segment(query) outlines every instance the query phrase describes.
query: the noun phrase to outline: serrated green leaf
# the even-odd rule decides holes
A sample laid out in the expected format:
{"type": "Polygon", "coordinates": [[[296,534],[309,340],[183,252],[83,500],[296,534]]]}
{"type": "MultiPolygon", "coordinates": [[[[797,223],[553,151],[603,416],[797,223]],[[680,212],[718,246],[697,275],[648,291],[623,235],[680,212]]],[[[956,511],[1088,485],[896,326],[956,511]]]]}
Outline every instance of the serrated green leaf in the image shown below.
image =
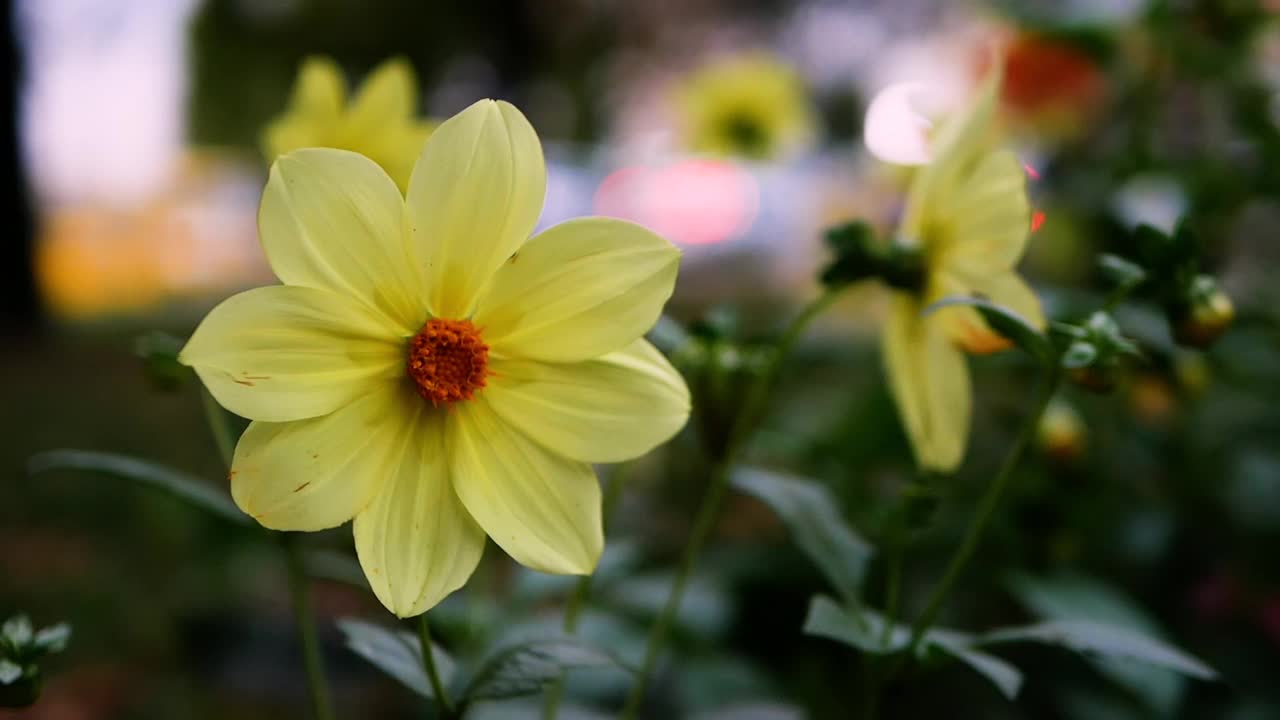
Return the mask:
{"type": "Polygon", "coordinates": [[[34,633],[34,629],[30,620],[26,615],[18,615],[8,618],[0,629],[0,632],[15,651],[21,652],[32,640],[34,633]]]}
{"type": "MultiPolygon", "coordinates": [[[[395,630],[355,618],[341,618],[336,622],[344,637],[348,648],[418,695],[429,698],[435,697],[423,665],[421,650],[421,643],[417,637],[407,631],[395,630]]],[[[433,658],[442,681],[447,684],[455,672],[455,662],[442,648],[432,645],[433,658]]]]}
{"type": "Polygon", "coordinates": [[[1132,660],[1175,671],[1188,676],[1206,680],[1216,679],[1217,673],[1199,660],[1162,642],[1120,626],[1085,620],[1063,620],[1046,622],[1024,627],[996,630],[982,636],[981,643],[986,645],[1014,642],[1035,642],[1060,646],[1081,653],[1119,659],[1132,660]]]}
{"type": "Polygon", "coordinates": [[[8,685],[13,683],[22,677],[24,673],[22,667],[12,661],[4,659],[0,659],[0,685],[8,685]]]}
{"type": "Polygon", "coordinates": [[[64,449],[37,454],[28,460],[28,471],[31,475],[57,470],[72,470],[89,472],[136,481],[163,490],[188,503],[236,524],[248,526],[252,524],[250,518],[238,509],[228,494],[217,489],[196,476],[152,462],[128,456],[110,453],[64,449]]]}
{"type": "Polygon", "coordinates": [[[978,311],[990,328],[1029,354],[1038,361],[1047,366],[1055,360],[1054,348],[1048,337],[1025,318],[1012,310],[981,297],[963,296],[948,296],[928,305],[923,312],[927,315],[945,307],[958,306],[969,306],[978,311]]]}
{"type": "Polygon", "coordinates": [[[66,623],[60,623],[42,629],[35,634],[33,646],[42,653],[56,653],[65,650],[70,639],[71,633],[71,626],[66,623]]]}
{"type": "Polygon", "coordinates": [[[846,602],[857,603],[861,600],[863,584],[875,549],[855,531],[839,513],[839,504],[825,487],[813,481],[790,477],[758,468],[740,468],[734,472],[732,482],[735,488],[754,497],[769,506],[786,525],[794,541],[826,577],[846,602]]]}
{"type": "Polygon", "coordinates": [[[461,695],[465,704],[481,700],[494,700],[518,697],[539,692],[570,668],[609,667],[627,669],[610,654],[571,638],[548,638],[521,643],[500,649],[481,663],[461,695]]]}

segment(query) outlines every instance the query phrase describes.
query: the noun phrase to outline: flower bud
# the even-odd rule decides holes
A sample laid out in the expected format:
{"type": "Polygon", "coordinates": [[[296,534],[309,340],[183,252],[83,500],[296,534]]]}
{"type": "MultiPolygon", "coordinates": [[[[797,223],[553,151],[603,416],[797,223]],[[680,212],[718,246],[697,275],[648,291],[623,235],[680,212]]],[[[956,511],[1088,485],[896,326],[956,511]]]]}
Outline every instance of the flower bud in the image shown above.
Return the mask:
{"type": "Polygon", "coordinates": [[[1079,459],[1084,453],[1086,446],[1086,428],[1078,412],[1066,401],[1056,398],[1046,410],[1037,427],[1037,442],[1041,450],[1052,459],[1062,462],[1071,462],[1079,459]]]}
{"type": "Polygon", "coordinates": [[[1233,323],[1235,311],[1231,299],[1220,287],[1214,278],[1208,275],[1198,275],[1190,284],[1182,300],[1171,307],[1168,314],[1172,325],[1174,338],[1179,344],[1200,349],[1208,349],[1233,323]]]}

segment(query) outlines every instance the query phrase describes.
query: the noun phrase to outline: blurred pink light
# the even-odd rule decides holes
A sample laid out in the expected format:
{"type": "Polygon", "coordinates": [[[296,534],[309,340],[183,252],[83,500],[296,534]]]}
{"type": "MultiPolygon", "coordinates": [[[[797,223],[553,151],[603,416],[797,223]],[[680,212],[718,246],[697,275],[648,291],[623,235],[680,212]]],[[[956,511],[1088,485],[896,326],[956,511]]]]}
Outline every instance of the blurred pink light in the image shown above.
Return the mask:
{"type": "Polygon", "coordinates": [[[626,167],[611,173],[600,184],[594,196],[594,209],[598,214],[637,222],[681,245],[712,245],[740,236],[750,229],[759,210],[759,188],[754,178],[746,171],[730,162],[706,159],[682,161],[659,167],[626,167]]]}

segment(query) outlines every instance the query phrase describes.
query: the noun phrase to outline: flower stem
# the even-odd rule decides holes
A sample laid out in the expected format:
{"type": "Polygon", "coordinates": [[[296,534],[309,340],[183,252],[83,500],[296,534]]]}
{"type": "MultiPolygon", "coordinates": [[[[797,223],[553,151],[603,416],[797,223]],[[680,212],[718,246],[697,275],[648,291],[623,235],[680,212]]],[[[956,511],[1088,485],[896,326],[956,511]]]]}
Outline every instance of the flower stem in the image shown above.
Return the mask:
{"type": "MultiPolygon", "coordinates": [[[[578,579],[573,593],[566,607],[562,628],[565,635],[572,637],[576,632],[580,614],[590,595],[593,575],[583,575],[578,579]]],[[[602,516],[604,524],[608,525],[614,508],[619,500],[628,474],[635,463],[625,463],[616,467],[612,473],[602,504],[602,516]]],[[[543,710],[543,720],[553,720],[557,717],[564,690],[565,678],[563,673],[548,689],[543,710]]]]}
{"type": "Polygon", "coordinates": [[[622,720],[635,720],[671,625],[680,607],[685,590],[698,558],[714,527],[739,454],[747,442],[783,362],[809,324],[834,302],[843,286],[827,289],[801,311],[784,332],[777,344],[767,366],[751,386],[732,426],[724,449],[713,470],[699,509],[675,579],[666,603],[651,629],[642,666],[630,691],[621,714],[622,720]]]}
{"type": "MultiPolygon", "coordinates": [[[[311,609],[308,580],[301,548],[288,534],[280,534],[279,538],[286,556],[287,572],[292,604],[298,630],[313,713],[315,720],[333,720],[334,715],[311,609]]],[[[202,405],[208,425],[225,467],[229,471],[232,465],[236,440],[227,422],[227,415],[208,391],[201,387],[202,405]]]]}
{"type": "Polygon", "coordinates": [[[1014,444],[1006,455],[997,475],[987,489],[960,545],[953,556],[942,578],[930,596],[923,612],[914,624],[906,655],[908,659],[913,656],[928,629],[932,626],[954,584],[971,559],[1013,475],[1014,470],[1035,433],[1038,425],[1058,385],[1059,374],[1055,367],[1044,382],[1034,410],[1024,423],[1014,444]]]}
{"type": "Polygon", "coordinates": [[[334,715],[311,606],[308,582],[301,546],[287,534],[281,536],[286,553],[289,570],[289,583],[294,613],[296,619],[313,712],[315,720],[333,720],[334,715]]]}
{"type": "Polygon", "coordinates": [[[419,635],[423,665],[437,701],[444,717],[453,718],[457,716],[440,676],[435,662],[432,642],[427,615],[424,611],[419,617],[419,635]]]}

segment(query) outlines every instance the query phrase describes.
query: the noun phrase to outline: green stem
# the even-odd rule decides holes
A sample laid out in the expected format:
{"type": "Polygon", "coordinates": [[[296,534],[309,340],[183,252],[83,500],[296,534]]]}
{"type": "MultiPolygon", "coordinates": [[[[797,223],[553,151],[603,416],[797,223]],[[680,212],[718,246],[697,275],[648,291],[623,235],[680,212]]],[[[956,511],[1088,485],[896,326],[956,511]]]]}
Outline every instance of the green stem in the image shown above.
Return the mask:
{"type": "MultiPolygon", "coordinates": [[[[571,636],[576,633],[579,616],[589,597],[593,575],[583,575],[577,581],[574,592],[566,607],[562,628],[565,635],[571,636]]],[[[626,463],[617,467],[613,472],[603,500],[602,509],[603,524],[608,525],[614,508],[619,500],[627,476],[634,464],[626,463]]],[[[543,713],[544,720],[553,720],[557,717],[564,690],[565,677],[563,673],[549,688],[544,704],[543,713]]]]}
{"type": "Polygon", "coordinates": [[[684,593],[700,553],[716,523],[737,457],[749,438],[782,363],[809,324],[836,300],[842,287],[826,288],[821,295],[803,309],[787,328],[778,342],[768,365],[751,386],[731,429],[722,454],[715,466],[694,522],[691,534],[666,603],[650,632],[642,666],[628,696],[621,715],[622,720],[634,720],[637,714],[667,637],[671,625],[680,607],[684,593]]]}
{"type": "Polygon", "coordinates": [[[892,533],[887,559],[887,572],[885,610],[884,616],[885,622],[882,630],[880,642],[882,646],[887,648],[891,639],[893,630],[898,618],[905,550],[903,539],[900,533],[895,529],[892,533]]]}
{"type": "MultiPolygon", "coordinates": [[[[286,554],[287,572],[292,604],[299,635],[313,712],[315,720],[333,720],[334,715],[311,608],[308,580],[301,548],[288,534],[280,534],[280,541],[286,554]]],[[[208,391],[201,387],[202,407],[217,448],[227,470],[231,470],[236,440],[227,422],[227,415],[208,391]]]]}
{"type": "Polygon", "coordinates": [[[300,544],[288,535],[282,535],[282,544],[286,552],[291,599],[296,620],[314,718],[318,720],[333,720],[332,703],[326,678],[310,600],[307,576],[300,544]]]}
{"type": "Polygon", "coordinates": [[[444,717],[453,718],[457,716],[439,674],[435,661],[427,614],[423,612],[419,617],[419,635],[423,665],[437,701],[444,717]]]}
{"type": "Polygon", "coordinates": [[[1055,367],[1043,385],[1034,410],[1023,425],[1015,442],[1005,457],[997,475],[987,490],[961,544],[953,556],[942,578],[930,596],[923,612],[913,626],[911,638],[906,655],[908,659],[913,656],[928,629],[932,626],[953,586],[966,567],[976,550],[1013,475],[1014,470],[1034,435],[1040,420],[1058,385],[1059,373],[1055,367]]]}

